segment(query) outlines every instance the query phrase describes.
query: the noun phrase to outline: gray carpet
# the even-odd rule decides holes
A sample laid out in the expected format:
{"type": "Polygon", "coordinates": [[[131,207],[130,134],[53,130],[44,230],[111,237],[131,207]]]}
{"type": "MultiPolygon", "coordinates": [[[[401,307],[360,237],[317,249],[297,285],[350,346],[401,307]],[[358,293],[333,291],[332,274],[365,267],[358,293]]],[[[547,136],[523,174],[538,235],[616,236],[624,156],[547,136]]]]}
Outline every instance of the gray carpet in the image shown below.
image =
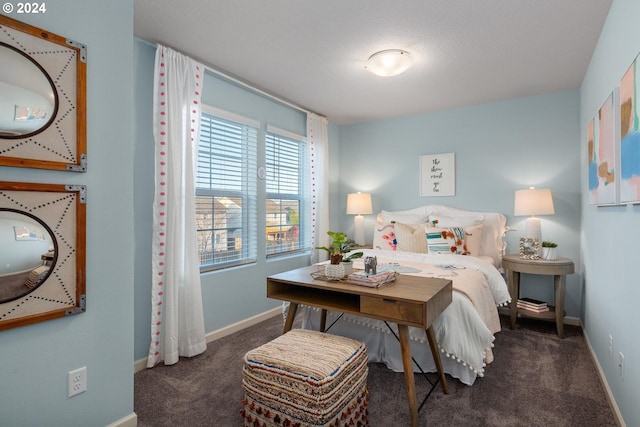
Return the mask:
{"type": "MultiPolygon", "coordinates": [[[[439,386],[432,394],[420,412],[420,426],[617,426],[616,422],[579,327],[565,327],[565,340],[558,339],[553,324],[520,319],[515,330],[507,329],[507,318],[502,318],[503,330],[496,335],[493,363],[487,367],[485,377],[477,379],[473,386],[467,386],[447,376],[450,394],[445,396],[439,386]]],[[[240,409],[243,392],[241,383],[242,357],[247,351],[280,335],[282,327],[282,317],[276,317],[209,344],[206,353],[190,359],[184,358],[176,365],[155,367],[135,374],[135,409],[140,427],[183,426],[199,426],[224,427],[241,425],[240,409]]],[[[371,427],[406,426],[410,425],[403,374],[391,372],[382,364],[370,364],[368,380],[369,394],[369,418],[371,427]]],[[[416,375],[416,387],[419,401],[428,392],[428,384],[422,376],[416,375]]]]}

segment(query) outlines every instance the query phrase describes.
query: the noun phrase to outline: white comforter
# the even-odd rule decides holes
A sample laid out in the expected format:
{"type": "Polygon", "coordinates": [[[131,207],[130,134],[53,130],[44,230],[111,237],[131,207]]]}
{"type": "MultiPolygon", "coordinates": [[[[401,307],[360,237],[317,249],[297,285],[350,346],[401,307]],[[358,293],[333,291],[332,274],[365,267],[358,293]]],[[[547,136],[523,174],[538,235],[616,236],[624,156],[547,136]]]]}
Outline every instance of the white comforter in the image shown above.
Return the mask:
{"type": "MultiPolygon", "coordinates": [[[[365,250],[365,256],[377,256],[379,271],[392,269],[404,274],[451,279],[454,289],[452,302],[436,320],[433,325],[439,348],[451,361],[443,360],[445,371],[469,385],[473,384],[476,376],[483,376],[485,366],[493,360],[492,347],[495,333],[501,330],[497,307],[507,304],[511,299],[504,279],[495,267],[483,259],[467,256],[440,254],[436,255],[376,250],[365,250]]],[[[367,344],[370,361],[383,362],[391,369],[400,370],[396,358],[397,342],[389,347],[387,338],[378,336],[378,331],[390,333],[388,327],[381,321],[353,315],[346,315],[342,318],[356,325],[366,327],[370,332],[359,332],[357,337],[367,344]]],[[[428,345],[425,330],[410,327],[410,335],[412,340],[428,345]]],[[[302,327],[314,327],[312,316],[313,310],[308,310],[302,327]]],[[[354,261],[354,268],[363,268],[363,259],[354,261]]],[[[350,329],[344,322],[339,322],[341,330],[350,329]]],[[[428,356],[428,352],[419,349],[411,348],[414,353],[421,351],[428,356]]],[[[395,325],[390,324],[393,329],[397,332],[395,325]]],[[[331,324],[331,315],[327,324],[331,324]]]]}

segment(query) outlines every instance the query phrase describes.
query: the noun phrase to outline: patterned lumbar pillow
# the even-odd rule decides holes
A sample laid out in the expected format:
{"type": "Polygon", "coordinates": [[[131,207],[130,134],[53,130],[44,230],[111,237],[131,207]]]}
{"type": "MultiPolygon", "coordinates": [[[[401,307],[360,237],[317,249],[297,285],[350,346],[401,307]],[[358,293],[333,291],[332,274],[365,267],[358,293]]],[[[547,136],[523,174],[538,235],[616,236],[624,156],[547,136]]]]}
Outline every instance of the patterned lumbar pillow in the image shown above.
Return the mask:
{"type": "Polygon", "coordinates": [[[446,254],[455,254],[468,255],[469,253],[465,244],[465,229],[461,227],[437,228],[439,227],[428,226],[426,229],[427,244],[429,253],[446,254]]]}

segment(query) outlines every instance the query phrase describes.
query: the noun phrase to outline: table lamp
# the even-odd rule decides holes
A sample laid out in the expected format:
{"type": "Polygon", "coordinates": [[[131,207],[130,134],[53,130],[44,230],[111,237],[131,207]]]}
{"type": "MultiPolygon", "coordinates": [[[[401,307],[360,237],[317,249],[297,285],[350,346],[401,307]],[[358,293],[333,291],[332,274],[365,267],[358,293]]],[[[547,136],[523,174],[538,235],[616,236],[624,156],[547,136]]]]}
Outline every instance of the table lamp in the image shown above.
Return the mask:
{"type": "Polygon", "coordinates": [[[371,195],[368,193],[363,193],[359,192],[348,194],[347,201],[346,214],[351,215],[356,215],[354,219],[355,230],[354,235],[354,240],[357,245],[365,245],[364,228],[364,214],[372,214],[372,208],[371,195]]]}
{"type": "Polygon", "coordinates": [[[515,192],[514,215],[519,216],[530,215],[525,224],[525,237],[537,239],[541,243],[541,220],[535,215],[552,215],[555,213],[553,203],[551,189],[535,189],[535,186],[525,190],[518,190],[515,192]]]}

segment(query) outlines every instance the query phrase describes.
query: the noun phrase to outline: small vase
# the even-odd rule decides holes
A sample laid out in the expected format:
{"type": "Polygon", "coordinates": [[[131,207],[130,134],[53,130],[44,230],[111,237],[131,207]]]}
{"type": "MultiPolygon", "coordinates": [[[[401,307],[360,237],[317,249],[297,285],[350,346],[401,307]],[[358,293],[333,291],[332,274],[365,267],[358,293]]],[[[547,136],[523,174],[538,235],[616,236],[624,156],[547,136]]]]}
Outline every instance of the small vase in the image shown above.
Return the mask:
{"type": "Polygon", "coordinates": [[[342,279],[345,275],[345,269],[342,263],[338,263],[340,264],[329,264],[325,265],[325,276],[330,279],[342,279]]]}
{"type": "Polygon", "coordinates": [[[556,249],[558,248],[552,247],[543,247],[542,250],[542,259],[547,260],[556,260],[556,249]]]}

